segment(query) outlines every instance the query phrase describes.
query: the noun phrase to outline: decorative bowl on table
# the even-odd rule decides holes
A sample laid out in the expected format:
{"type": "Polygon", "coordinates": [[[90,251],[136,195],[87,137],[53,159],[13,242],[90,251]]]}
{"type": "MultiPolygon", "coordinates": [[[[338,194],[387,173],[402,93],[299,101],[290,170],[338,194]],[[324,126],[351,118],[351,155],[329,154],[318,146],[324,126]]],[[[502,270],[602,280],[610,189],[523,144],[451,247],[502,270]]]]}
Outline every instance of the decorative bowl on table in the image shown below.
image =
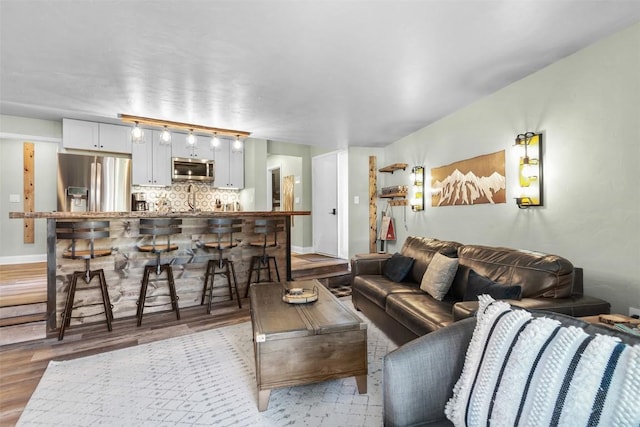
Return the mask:
{"type": "Polygon", "coordinates": [[[283,290],[282,299],[285,302],[291,304],[298,304],[315,302],[318,298],[318,290],[316,285],[312,289],[306,288],[291,288],[283,290]]]}

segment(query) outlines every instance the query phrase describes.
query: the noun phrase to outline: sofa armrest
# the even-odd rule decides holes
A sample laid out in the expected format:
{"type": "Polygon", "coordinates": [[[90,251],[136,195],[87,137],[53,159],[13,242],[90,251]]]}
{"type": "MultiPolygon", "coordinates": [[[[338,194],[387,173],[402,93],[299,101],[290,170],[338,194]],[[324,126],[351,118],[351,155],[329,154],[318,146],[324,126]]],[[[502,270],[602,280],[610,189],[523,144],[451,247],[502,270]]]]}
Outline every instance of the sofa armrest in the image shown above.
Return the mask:
{"type": "Polygon", "coordinates": [[[453,388],[461,373],[467,350],[475,325],[475,318],[470,318],[430,333],[414,340],[385,356],[383,376],[384,422],[385,426],[396,426],[417,425],[445,420],[444,409],[446,402],[452,396],[453,388]]]}
{"type": "Polygon", "coordinates": [[[351,270],[352,278],[359,275],[382,275],[384,263],[392,256],[388,254],[356,254],[351,260],[351,270]]]}

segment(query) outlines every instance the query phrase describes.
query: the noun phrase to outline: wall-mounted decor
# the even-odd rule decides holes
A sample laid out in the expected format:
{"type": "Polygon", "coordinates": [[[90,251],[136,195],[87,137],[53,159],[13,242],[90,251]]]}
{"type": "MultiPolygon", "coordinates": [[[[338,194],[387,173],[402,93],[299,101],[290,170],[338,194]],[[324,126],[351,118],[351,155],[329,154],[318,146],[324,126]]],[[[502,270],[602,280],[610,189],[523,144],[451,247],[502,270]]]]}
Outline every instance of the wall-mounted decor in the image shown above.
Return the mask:
{"type": "Polygon", "coordinates": [[[453,163],[449,165],[433,168],[431,170],[432,206],[441,206],[506,203],[505,152],[505,150],[494,153],[483,155],[453,163]]]}

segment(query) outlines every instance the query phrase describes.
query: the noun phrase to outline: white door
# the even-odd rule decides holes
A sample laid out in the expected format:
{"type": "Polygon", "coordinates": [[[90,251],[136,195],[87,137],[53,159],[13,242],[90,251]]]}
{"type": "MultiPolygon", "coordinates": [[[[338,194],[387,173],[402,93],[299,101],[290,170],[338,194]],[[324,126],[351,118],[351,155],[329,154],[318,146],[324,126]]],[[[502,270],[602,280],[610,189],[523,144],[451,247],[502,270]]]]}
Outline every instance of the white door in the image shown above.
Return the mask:
{"type": "Polygon", "coordinates": [[[312,162],[312,192],[313,196],[312,211],[313,234],[314,252],[335,257],[338,256],[338,189],[337,183],[338,169],[338,153],[336,152],[320,156],[313,157],[312,162]]]}

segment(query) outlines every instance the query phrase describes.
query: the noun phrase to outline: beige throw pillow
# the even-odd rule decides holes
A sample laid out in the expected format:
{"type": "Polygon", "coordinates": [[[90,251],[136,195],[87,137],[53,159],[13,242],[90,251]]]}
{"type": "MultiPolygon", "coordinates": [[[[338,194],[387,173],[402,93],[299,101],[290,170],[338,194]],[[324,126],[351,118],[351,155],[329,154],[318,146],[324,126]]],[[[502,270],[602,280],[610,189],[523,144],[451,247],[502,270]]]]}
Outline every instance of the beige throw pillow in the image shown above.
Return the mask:
{"type": "Polygon", "coordinates": [[[429,264],[425,273],[422,279],[420,288],[429,294],[434,298],[441,301],[449,290],[457,270],[459,260],[456,258],[450,258],[437,252],[429,264]]]}

